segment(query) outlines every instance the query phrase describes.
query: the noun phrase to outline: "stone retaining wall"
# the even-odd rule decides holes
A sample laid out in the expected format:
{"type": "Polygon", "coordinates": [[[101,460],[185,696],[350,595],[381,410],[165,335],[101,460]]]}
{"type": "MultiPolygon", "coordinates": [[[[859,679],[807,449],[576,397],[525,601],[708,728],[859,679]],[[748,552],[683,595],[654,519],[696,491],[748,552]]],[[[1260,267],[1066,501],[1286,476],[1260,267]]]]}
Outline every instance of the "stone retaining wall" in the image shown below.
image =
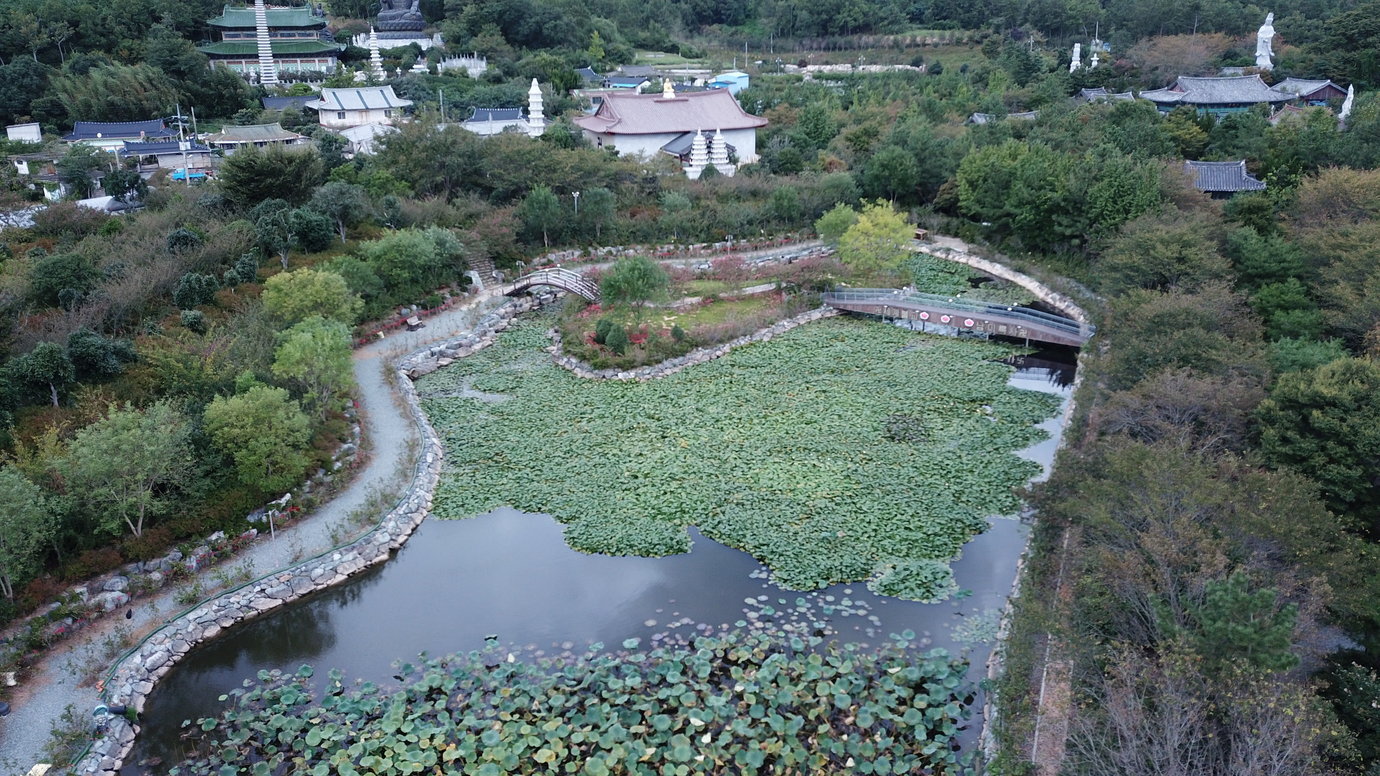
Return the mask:
{"type": "Polygon", "coordinates": [[[692,366],[714,360],[741,346],[769,340],[798,326],[825,318],[840,315],[839,311],[833,308],[821,307],[779,322],[749,335],[745,335],[715,346],[696,349],[682,356],[666,360],[656,364],[628,370],[609,369],[595,370],[589,364],[561,351],[559,333],[554,329],[549,332],[554,344],[548,349],[553,355],[554,363],[581,378],[646,381],[666,376],[692,366]]]}
{"type": "MultiPolygon", "coordinates": [[[[513,300],[484,316],[472,330],[441,344],[424,347],[402,358],[396,365],[395,382],[422,442],[417,465],[406,495],[373,529],[350,543],[212,598],[169,622],[115,664],[103,692],[106,704],[141,711],[156,682],[173,668],[194,646],[216,637],[227,628],[338,583],[367,568],[382,562],[403,545],[429,512],[439,476],[443,453],[440,439],[421,410],[412,380],[493,343],[496,333],[507,328],[514,317],[555,299],[555,294],[513,300]]],[[[116,715],[73,771],[84,775],[117,774],[132,746],[139,727],[116,715]]]]}

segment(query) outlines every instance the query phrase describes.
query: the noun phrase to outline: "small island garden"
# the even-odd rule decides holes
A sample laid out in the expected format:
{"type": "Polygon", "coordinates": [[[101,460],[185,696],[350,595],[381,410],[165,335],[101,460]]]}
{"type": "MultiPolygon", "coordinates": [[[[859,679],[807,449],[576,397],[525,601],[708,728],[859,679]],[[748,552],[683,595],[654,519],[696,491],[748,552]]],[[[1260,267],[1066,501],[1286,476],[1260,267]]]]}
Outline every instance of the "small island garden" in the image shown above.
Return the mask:
{"type": "Polygon", "coordinates": [[[833,582],[867,580],[876,592],[922,601],[942,600],[954,590],[948,563],[971,537],[985,529],[987,516],[1017,510],[1015,490],[1039,468],[1011,453],[1044,438],[1035,424],[1053,414],[1059,399],[1006,386],[1009,368],[993,361],[1013,353],[1008,346],[923,335],[867,321],[832,319],[797,328],[772,341],[738,349],[714,361],[648,383],[583,380],[551,363],[546,332],[556,316],[547,314],[520,321],[494,345],[419,381],[425,411],[444,439],[448,462],[433,508],[439,518],[464,518],[505,506],[551,514],[564,523],[568,543],[580,551],[614,554],[665,555],[689,550],[688,525],[697,525],[707,537],[749,552],[771,568],[780,585],[810,590],[833,582]]]}

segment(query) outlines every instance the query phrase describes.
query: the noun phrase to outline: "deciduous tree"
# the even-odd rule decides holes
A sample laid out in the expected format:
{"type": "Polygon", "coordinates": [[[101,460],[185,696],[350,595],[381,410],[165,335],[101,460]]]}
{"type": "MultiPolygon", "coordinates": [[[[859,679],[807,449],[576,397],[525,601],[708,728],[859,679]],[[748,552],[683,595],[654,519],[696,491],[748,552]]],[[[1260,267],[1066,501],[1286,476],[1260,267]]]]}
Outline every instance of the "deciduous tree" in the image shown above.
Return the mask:
{"type": "Polygon", "coordinates": [[[238,479],[246,485],[263,492],[276,492],[291,486],[298,480],[309,462],[304,452],[310,437],[310,421],[285,389],[257,384],[237,396],[215,398],[205,411],[205,424],[216,448],[233,459],[238,479]]]}
{"type": "Polygon", "coordinates": [[[315,316],[329,318],[349,325],[354,323],[362,306],[360,298],[352,292],[344,278],[334,272],[303,268],[294,271],[281,273],[270,278],[265,282],[261,298],[266,311],[282,324],[291,325],[315,316]]]}
{"type": "Polygon", "coordinates": [[[158,515],[171,505],[170,492],[180,484],[191,466],[188,425],[182,415],[165,402],[159,402],[142,411],[128,406],[122,409],[112,408],[106,417],[84,428],[75,435],[61,466],[71,493],[77,500],[95,511],[99,530],[114,537],[127,527],[133,536],[141,536],[147,519],[158,515]]]}
{"type": "Polygon", "coordinates": [[[13,600],[16,585],[22,585],[39,569],[45,547],[52,539],[55,529],[55,514],[49,509],[42,490],[24,477],[19,470],[11,466],[2,466],[0,470],[0,503],[5,505],[0,511],[0,595],[13,600]]]}
{"type": "Polygon", "coordinates": [[[854,224],[846,230],[839,240],[838,249],[840,260],[849,266],[864,272],[890,271],[896,269],[910,255],[909,246],[913,236],[913,229],[905,220],[903,215],[895,210],[889,202],[876,201],[864,205],[854,224]]]}
{"type": "Polygon", "coordinates": [[[353,383],[349,328],[343,323],[316,315],[301,321],[283,333],[281,343],[275,352],[272,370],[275,377],[293,382],[300,388],[308,403],[322,417],[333,408],[333,399],[348,390],[353,383]]]}

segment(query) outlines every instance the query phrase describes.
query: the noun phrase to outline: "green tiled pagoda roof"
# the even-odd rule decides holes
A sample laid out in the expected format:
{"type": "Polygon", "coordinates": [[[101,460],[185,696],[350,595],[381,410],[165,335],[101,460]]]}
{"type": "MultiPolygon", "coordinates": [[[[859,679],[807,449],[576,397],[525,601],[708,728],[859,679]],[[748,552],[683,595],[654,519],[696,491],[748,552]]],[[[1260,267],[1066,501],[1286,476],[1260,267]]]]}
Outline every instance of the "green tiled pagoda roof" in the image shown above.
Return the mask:
{"type": "MultiPolygon", "coordinates": [[[[314,15],[309,7],[293,8],[269,9],[266,12],[269,28],[308,28],[325,26],[325,19],[314,15]]],[[[233,28],[255,28],[255,16],[253,8],[233,8],[225,5],[221,16],[208,20],[208,24],[214,27],[233,28]]]]}
{"type": "MultiPolygon", "coordinates": [[[[344,45],[318,40],[286,41],[273,40],[271,46],[273,56],[307,55],[338,52],[344,49],[344,45]]],[[[257,44],[253,39],[243,41],[223,41],[197,47],[201,52],[211,56],[257,57],[257,44]]]]}

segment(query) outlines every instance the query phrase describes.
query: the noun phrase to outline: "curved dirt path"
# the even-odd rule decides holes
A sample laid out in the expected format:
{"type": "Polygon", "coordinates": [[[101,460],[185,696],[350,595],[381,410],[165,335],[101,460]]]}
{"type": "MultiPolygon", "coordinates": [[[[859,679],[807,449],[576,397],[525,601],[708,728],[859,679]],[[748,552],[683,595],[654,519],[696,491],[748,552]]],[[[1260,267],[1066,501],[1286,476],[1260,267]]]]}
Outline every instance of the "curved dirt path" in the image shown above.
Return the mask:
{"type": "MultiPolygon", "coordinates": [[[[277,532],[276,539],[262,539],[219,566],[202,571],[198,576],[208,596],[215,592],[214,579],[221,570],[246,565],[252,577],[262,576],[328,549],[375,521],[386,508],[360,522],[350,516],[392,490],[412,463],[411,449],[417,430],[398,403],[386,369],[398,356],[463,331],[503,299],[495,288],[470,301],[428,319],[425,327],[415,332],[400,332],[354,351],[353,364],[368,458],[348,486],[305,518],[277,532]]],[[[11,715],[0,719],[0,774],[23,774],[43,759],[43,749],[69,703],[82,720],[89,720],[91,711],[100,701],[94,686],[85,680],[99,670],[101,676],[113,657],[108,645],[125,633],[140,636],[153,630],[186,608],[175,601],[181,586],[171,586],[132,604],[132,617],[106,616],[53,651],[35,668],[29,670],[13,700],[11,715]]]]}

